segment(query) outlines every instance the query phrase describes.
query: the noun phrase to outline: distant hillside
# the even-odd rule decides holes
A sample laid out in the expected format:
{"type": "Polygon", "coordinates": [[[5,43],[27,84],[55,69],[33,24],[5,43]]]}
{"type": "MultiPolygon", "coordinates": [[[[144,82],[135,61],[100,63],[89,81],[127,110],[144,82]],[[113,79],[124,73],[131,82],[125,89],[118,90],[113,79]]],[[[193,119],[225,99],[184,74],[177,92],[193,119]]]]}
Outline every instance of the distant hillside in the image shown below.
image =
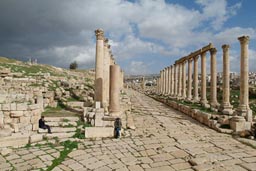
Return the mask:
{"type": "Polygon", "coordinates": [[[24,76],[32,76],[36,74],[44,74],[48,73],[52,76],[69,76],[70,74],[72,75],[78,73],[84,74],[89,78],[93,79],[93,72],[91,72],[88,70],[69,70],[44,64],[31,64],[28,62],[24,62],[9,58],[4,57],[0,57],[0,68],[8,68],[13,73],[20,73],[24,76]]]}

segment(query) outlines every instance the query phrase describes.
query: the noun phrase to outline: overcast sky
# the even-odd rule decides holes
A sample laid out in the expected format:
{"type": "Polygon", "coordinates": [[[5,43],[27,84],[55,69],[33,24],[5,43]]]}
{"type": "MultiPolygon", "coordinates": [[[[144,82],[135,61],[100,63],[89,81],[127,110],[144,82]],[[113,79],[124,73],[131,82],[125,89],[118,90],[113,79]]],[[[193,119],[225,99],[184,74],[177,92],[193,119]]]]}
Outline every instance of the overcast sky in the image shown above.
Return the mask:
{"type": "MultiPolygon", "coordinates": [[[[250,65],[250,71],[256,71],[256,14],[255,10],[256,4],[256,0],[194,0],[133,0],[129,1],[123,0],[0,0],[0,56],[4,56],[26,61],[30,58],[35,58],[41,63],[51,64],[55,66],[68,68],[70,63],[76,60],[80,68],[93,68],[95,61],[95,39],[94,30],[98,28],[104,29],[106,37],[108,37],[112,46],[112,51],[117,62],[125,70],[126,74],[141,74],[158,73],[161,69],[174,63],[174,61],[212,42],[218,50],[217,56],[218,67],[218,71],[222,71],[222,51],[221,46],[224,44],[230,44],[230,49],[231,71],[235,71],[239,72],[240,48],[237,38],[242,35],[250,35],[249,51],[250,65]]],[[[209,53],[207,56],[208,68],[209,66],[209,53]]]]}

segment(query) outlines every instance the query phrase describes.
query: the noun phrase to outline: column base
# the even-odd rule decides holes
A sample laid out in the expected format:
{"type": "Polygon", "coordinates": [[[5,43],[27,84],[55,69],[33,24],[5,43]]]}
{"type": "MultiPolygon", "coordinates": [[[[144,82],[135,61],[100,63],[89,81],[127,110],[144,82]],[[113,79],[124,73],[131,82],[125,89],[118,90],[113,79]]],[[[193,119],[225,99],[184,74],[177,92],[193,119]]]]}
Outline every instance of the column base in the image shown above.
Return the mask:
{"type": "Polygon", "coordinates": [[[205,99],[201,99],[200,102],[202,105],[202,106],[209,105],[207,100],[205,99]]]}
{"type": "Polygon", "coordinates": [[[198,97],[194,97],[192,100],[192,102],[196,103],[199,102],[199,98],[198,97]]]}
{"type": "Polygon", "coordinates": [[[115,117],[119,117],[121,115],[121,111],[111,111],[109,112],[110,116],[115,117]]]}
{"type": "Polygon", "coordinates": [[[247,109],[244,107],[237,107],[239,108],[235,111],[236,115],[241,116],[246,118],[246,121],[252,122],[253,121],[252,110],[251,109],[247,109]]]}
{"type": "Polygon", "coordinates": [[[228,115],[232,115],[233,113],[233,109],[232,111],[233,106],[229,104],[225,104],[221,106],[220,109],[223,114],[228,115]]]}
{"type": "Polygon", "coordinates": [[[192,96],[190,96],[185,98],[187,99],[185,100],[192,101],[192,96]]]}
{"type": "Polygon", "coordinates": [[[211,102],[210,105],[212,108],[219,108],[220,106],[221,105],[217,102],[211,102]]]}
{"type": "Polygon", "coordinates": [[[231,129],[235,132],[238,132],[246,130],[250,130],[251,128],[251,124],[250,122],[246,122],[245,118],[241,116],[234,116],[230,121],[230,125],[231,129]]]}

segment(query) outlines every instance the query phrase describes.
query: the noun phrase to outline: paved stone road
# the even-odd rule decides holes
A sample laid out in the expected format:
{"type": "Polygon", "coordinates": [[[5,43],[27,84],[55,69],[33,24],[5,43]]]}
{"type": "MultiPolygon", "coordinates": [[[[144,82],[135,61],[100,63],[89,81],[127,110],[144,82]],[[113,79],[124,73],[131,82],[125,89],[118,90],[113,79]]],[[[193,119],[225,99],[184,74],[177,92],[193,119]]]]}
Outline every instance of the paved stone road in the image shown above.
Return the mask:
{"type": "MultiPolygon", "coordinates": [[[[55,167],[54,171],[63,170],[99,170],[106,171],[110,170],[123,171],[165,171],[182,170],[186,171],[195,170],[237,171],[252,170],[256,170],[256,150],[235,140],[227,134],[221,134],[202,125],[187,116],[176,111],[139,93],[131,91],[133,108],[132,111],[135,123],[136,130],[125,130],[127,136],[120,139],[107,139],[92,141],[87,140],[80,144],[78,150],[71,152],[65,160],[59,166],[55,167]]],[[[56,148],[51,148],[39,149],[34,147],[29,149],[18,149],[10,155],[6,157],[0,157],[0,170],[7,170],[14,167],[18,170],[23,170],[37,168],[43,168],[50,165],[53,157],[58,155],[60,149],[56,148]],[[26,167],[21,167],[23,162],[26,167]],[[30,155],[38,156],[36,158],[30,155]]]]}

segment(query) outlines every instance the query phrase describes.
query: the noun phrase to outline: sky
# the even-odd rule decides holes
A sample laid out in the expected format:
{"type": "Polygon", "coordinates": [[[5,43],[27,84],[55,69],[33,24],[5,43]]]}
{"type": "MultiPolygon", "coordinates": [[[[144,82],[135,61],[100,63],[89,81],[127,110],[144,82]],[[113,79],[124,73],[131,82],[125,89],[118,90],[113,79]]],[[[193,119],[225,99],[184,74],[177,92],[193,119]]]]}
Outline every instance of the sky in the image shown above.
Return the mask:
{"type": "MultiPolygon", "coordinates": [[[[97,28],[102,28],[111,46],[114,57],[126,74],[157,74],[165,67],[172,65],[178,59],[189,54],[193,51],[197,50],[211,42],[217,49],[217,68],[218,72],[222,72],[222,44],[230,44],[230,68],[231,72],[240,72],[240,45],[238,39],[239,36],[246,35],[250,36],[249,49],[249,71],[256,71],[256,14],[255,10],[256,4],[256,0],[0,0],[0,56],[13,58],[27,62],[30,58],[35,59],[40,63],[53,65],[59,67],[68,68],[71,62],[77,61],[79,69],[87,69],[94,68],[95,62],[95,44],[96,38],[94,32],[97,28]]],[[[210,68],[210,54],[207,52],[207,71],[209,74],[210,68]]]]}

